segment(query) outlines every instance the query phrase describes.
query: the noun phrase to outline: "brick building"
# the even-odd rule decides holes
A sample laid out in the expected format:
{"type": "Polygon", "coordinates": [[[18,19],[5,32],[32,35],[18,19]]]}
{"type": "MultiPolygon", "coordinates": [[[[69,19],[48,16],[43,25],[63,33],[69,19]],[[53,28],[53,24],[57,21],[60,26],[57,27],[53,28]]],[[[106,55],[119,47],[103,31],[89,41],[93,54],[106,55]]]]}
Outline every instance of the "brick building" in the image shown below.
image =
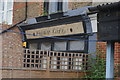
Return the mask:
{"type": "MultiPolygon", "coordinates": [[[[33,61],[28,58],[31,56],[31,58],[36,57],[34,56],[39,57],[36,55],[26,55],[28,59],[26,59],[24,53],[28,53],[32,54],[32,51],[26,50],[26,52],[24,52],[23,44],[22,39],[22,35],[18,33],[15,33],[7,31],[2,31],[1,36],[3,38],[0,38],[2,42],[1,45],[1,52],[0,54],[2,55],[1,57],[2,65],[1,63],[2,69],[1,68],[2,78],[76,78],[83,75],[83,72],[80,72],[75,70],[71,71],[67,71],[64,69],[62,68],[67,68],[63,65],[63,67],[61,65],[61,70],[57,71],[57,72],[53,70],[54,71],[50,71],[48,67],[46,65],[46,60],[48,61],[48,59],[46,59],[40,60],[45,64],[39,64],[44,66],[41,67],[45,69],[39,69],[33,66],[39,66],[34,63],[35,64],[31,64],[31,67],[27,67],[30,65],[24,65],[24,61],[25,59],[29,62],[29,60],[31,61],[33,61]],[[47,67],[47,71],[46,69],[47,67]]],[[[69,9],[75,9],[75,7],[72,2],[71,4],[70,2],[64,4],[60,3],[56,3],[64,6],[60,7],[62,6],[58,6],[59,7],[57,9],[52,9],[53,8],[55,8],[55,6],[57,6],[55,3],[39,2],[7,2],[9,3],[5,3],[7,5],[7,9],[5,9],[6,7],[3,9],[3,13],[6,14],[8,13],[9,9],[8,9],[11,4],[12,7],[10,11],[13,11],[8,16],[4,16],[4,18],[1,18],[1,24],[2,22],[1,29],[6,29],[14,31],[20,32],[20,31],[17,26],[17,25],[14,24],[18,23],[27,24],[31,20],[30,18],[38,17],[46,14],[43,14],[45,13],[49,14],[54,13],[60,9],[66,12],[69,9]],[[48,5],[48,3],[51,7],[53,7],[49,9],[48,9],[48,5]],[[44,8],[48,10],[45,12],[44,12],[44,8]],[[65,9],[63,7],[66,6],[65,9]],[[28,19],[26,22],[26,18],[28,19]],[[50,11],[51,9],[53,10],[51,11],[50,11]],[[12,26],[12,25],[16,25],[14,26],[12,26]]],[[[49,52],[54,54],[56,54],[60,56],[58,52],[49,52]]],[[[92,4],[90,3],[85,3],[86,4],[81,7],[92,4]]],[[[64,62],[66,58],[65,57],[63,61],[61,64],[66,64],[66,62],[64,63],[64,62]]],[[[53,61],[52,63],[55,64],[57,63],[53,61]]],[[[56,65],[52,67],[55,68],[56,68],[56,65]]],[[[78,54],[76,52],[76,58],[78,54]]],[[[37,61],[39,60],[37,60],[35,60],[32,62],[37,61]]],[[[80,69],[81,69],[81,67],[77,67],[80,69]]],[[[84,3],[79,3],[79,4],[83,4],[84,3]]],[[[43,51],[44,53],[45,55],[45,51],[43,51]]],[[[75,63],[73,64],[77,64],[79,63],[75,63]]],[[[64,54],[66,54],[65,51],[64,54]]],[[[71,52],[70,55],[72,55],[71,52]]],[[[22,24],[17,24],[20,25],[22,24]]],[[[75,66],[74,69],[76,68],[75,66]]],[[[3,3],[3,7],[4,5],[3,3]]],[[[48,63],[47,65],[49,65],[48,63]]]]}
{"type": "MultiPolygon", "coordinates": [[[[54,57],[52,62],[55,66],[51,67],[53,68],[53,71],[51,71],[49,67],[46,66],[52,66],[46,62],[50,59],[43,56],[41,56],[45,58],[43,60],[39,59],[44,63],[41,63],[38,65],[42,64],[42,69],[40,69],[36,68],[38,66],[34,61],[38,62],[37,61],[35,58],[32,65],[32,60],[31,58],[37,57],[37,53],[41,53],[40,52],[39,50],[38,52],[34,50],[34,52],[32,49],[36,48],[33,46],[31,50],[28,49],[27,49],[24,51],[25,48],[23,48],[23,39],[21,34],[19,33],[15,33],[2,30],[0,36],[0,55],[1,62],[0,66],[2,66],[2,68],[0,68],[0,73],[2,78],[76,78],[81,77],[85,74],[83,72],[78,70],[79,69],[81,69],[81,67],[77,67],[77,69],[73,66],[71,67],[74,67],[73,70],[69,71],[65,70],[67,69],[65,65],[68,63],[66,63],[67,58],[63,58],[63,60],[60,60],[64,62],[60,64],[63,65],[60,69],[63,69],[61,70],[55,71],[54,68],[56,69],[56,67],[57,63],[55,62],[56,60],[54,57]],[[24,60],[30,62],[31,60],[31,67],[28,67],[30,66],[24,63],[24,60]],[[35,67],[32,68],[32,66],[37,66],[35,67]],[[32,53],[36,55],[33,56],[32,53]],[[25,55],[26,52],[27,55],[25,55]],[[30,53],[31,55],[28,55],[30,53]],[[28,56],[32,56],[30,57],[28,56]],[[75,68],[76,70],[74,70],[75,68]]],[[[33,24],[36,22],[35,18],[37,18],[40,16],[46,15],[46,13],[48,14],[52,14],[60,11],[66,12],[69,10],[70,10],[91,5],[93,4],[90,2],[85,2],[87,3],[81,2],[69,2],[69,1],[65,3],[64,4],[59,2],[59,3],[56,4],[54,3],[51,4],[47,2],[14,2],[10,2],[3,4],[2,5],[2,0],[1,1],[0,5],[1,3],[0,10],[1,10],[0,15],[4,17],[0,17],[0,23],[3,25],[0,25],[0,29],[6,29],[14,31],[20,32],[20,29],[16,26],[21,25],[33,24]],[[14,24],[19,23],[21,24],[16,25],[14,24]],[[2,9],[3,6],[7,6],[5,7],[2,9]],[[57,7],[57,8],[54,7],[58,6],[57,7]],[[49,4],[49,8],[48,6],[49,4]],[[62,8],[61,6],[62,4],[62,8]],[[12,29],[11,27],[12,25],[12,29]],[[53,9],[54,8],[56,9],[53,9]]],[[[117,53],[120,53],[119,51],[120,47],[119,43],[116,43],[115,56],[116,57],[115,62],[117,64],[119,64],[119,54],[117,53]]],[[[106,49],[102,49],[106,46],[105,43],[99,42],[97,42],[97,50],[98,48],[101,52],[102,51],[106,49]]],[[[53,53],[54,55],[56,54],[61,57],[57,51],[55,52],[50,51],[49,53],[53,53]]],[[[85,54],[80,54],[76,53],[75,54],[77,58],[78,56],[76,55],[81,55],[79,54],[86,56],[85,54]]],[[[82,63],[77,63],[77,59],[76,59],[74,64],[80,64],[82,63]]],[[[73,55],[75,53],[69,53],[67,52],[67,54],[73,55]]],[[[46,51],[42,51],[45,55],[46,53],[46,51]]],[[[64,54],[66,54],[66,53],[65,51],[64,54]]],[[[50,16],[46,17],[49,18],[49,17],[50,16]]],[[[38,56],[40,56],[39,54],[38,56]]],[[[92,40],[92,37],[91,38],[92,40]]],[[[79,62],[79,59],[78,60],[79,62]]]]}

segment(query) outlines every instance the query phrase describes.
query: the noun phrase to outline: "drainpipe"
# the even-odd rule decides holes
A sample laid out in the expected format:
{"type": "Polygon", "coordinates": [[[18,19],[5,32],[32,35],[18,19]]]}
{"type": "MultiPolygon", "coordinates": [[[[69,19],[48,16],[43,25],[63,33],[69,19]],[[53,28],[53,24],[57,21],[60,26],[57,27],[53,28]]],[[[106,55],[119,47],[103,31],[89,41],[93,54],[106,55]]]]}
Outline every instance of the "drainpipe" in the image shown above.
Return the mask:
{"type": "Polygon", "coordinates": [[[27,4],[27,0],[26,0],[26,4],[25,11],[25,19],[19,22],[14,25],[13,25],[5,30],[3,30],[0,34],[1,34],[7,31],[8,30],[13,29],[11,28],[18,27],[16,26],[24,22],[25,20],[26,22],[27,16],[27,6],[28,8],[27,4]]]}
{"type": "MultiPolygon", "coordinates": [[[[27,11],[28,5],[27,4],[27,0],[26,1],[26,5],[25,16],[25,20],[24,18],[23,22],[26,21],[27,17],[27,11]]],[[[26,40],[25,34],[22,34],[22,42],[25,42],[26,40]]],[[[24,33],[24,31],[19,25],[17,26],[21,33],[24,33]]]]}

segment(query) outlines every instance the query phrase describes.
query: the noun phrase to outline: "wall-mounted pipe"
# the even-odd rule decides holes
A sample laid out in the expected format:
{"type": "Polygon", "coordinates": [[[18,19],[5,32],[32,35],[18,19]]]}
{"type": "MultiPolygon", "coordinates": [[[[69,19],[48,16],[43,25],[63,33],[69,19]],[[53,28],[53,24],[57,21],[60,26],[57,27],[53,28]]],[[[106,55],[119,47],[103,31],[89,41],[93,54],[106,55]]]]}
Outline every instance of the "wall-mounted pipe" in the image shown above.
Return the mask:
{"type": "Polygon", "coordinates": [[[13,25],[5,30],[3,30],[0,34],[1,34],[7,31],[8,30],[13,29],[11,28],[18,27],[16,26],[24,22],[25,20],[26,22],[27,16],[27,9],[28,5],[27,4],[27,0],[26,0],[25,13],[25,19],[19,22],[14,25],[13,25]]]}

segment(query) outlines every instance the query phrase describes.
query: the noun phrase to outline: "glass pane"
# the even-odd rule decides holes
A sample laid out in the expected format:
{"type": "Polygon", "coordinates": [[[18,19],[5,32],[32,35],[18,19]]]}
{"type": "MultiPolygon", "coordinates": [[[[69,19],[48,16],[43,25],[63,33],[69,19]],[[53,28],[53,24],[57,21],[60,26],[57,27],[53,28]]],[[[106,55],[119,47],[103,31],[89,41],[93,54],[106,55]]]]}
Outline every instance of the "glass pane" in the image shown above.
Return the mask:
{"type": "Polygon", "coordinates": [[[10,10],[11,11],[7,11],[7,18],[6,16],[7,20],[6,18],[8,24],[12,24],[12,11],[10,10]]]}
{"type": "Polygon", "coordinates": [[[63,7],[63,2],[58,2],[58,12],[62,12],[63,8],[62,5],[63,7]]]}
{"type": "Polygon", "coordinates": [[[62,63],[61,69],[68,69],[68,65],[67,67],[68,63],[68,60],[69,62],[68,58],[61,58],[61,65],[62,63]]]}
{"type": "Polygon", "coordinates": [[[82,65],[82,61],[81,63],[82,59],[78,58],[73,58],[73,66],[74,64],[73,69],[76,70],[81,70],[83,68],[79,65],[82,65]]]}
{"type": "Polygon", "coordinates": [[[0,12],[0,25],[4,20],[4,12],[0,12]]]}
{"type": "Polygon", "coordinates": [[[47,42],[43,42],[45,43],[41,43],[41,50],[51,50],[51,43],[47,42]]]}
{"type": "Polygon", "coordinates": [[[6,21],[5,20],[4,12],[2,12],[2,22],[6,21]]]}
{"type": "Polygon", "coordinates": [[[7,5],[6,9],[7,7],[6,12],[6,21],[9,25],[12,24],[13,11],[13,0],[7,0],[7,2],[6,7],[7,5]]]}
{"type": "Polygon", "coordinates": [[[42,67],[43,69],[47,68],[47,57],[43,57],[41,63],[42,63],[42,67]]]}
{"type": "Polygon", "coordinates": [[[64,0],[63,5],[63,12],[69,11],[68,10],[68,0],[64,0]]]}
{"type": "Polygon", "coordinates": [[[7,5],[7,10],[12,10],[13,8],[13,4],[12,0],[10,1],[8,0],[7,5]]]}
{"type": "Polygon", "coordinates": [[[37,49],[37,43],[30,43],[30,47],[29,45],[30,49],[37,49]]]}
{"type": "Polygon", "coordinates": [[[0,1],[0,11],[3,11],[4,9],[4,2],[1,0],[0,1]]]}
{"type": "Polygon", "coordinates": [[[84,50],[84,41],[70,41],[70,50],[84,50]]]}
{"type": "Polygon", "coordinates": [[[67,42],[63,41],[65,42],[55,42],[54,45],[54,50],[66,50],[67,42]]]}
{"type": "Polygon", "coordinates": [[[0,25],[2,22],[2,13],[0,13],[0,25]]]}
{"type": "Polygon", "coordinates": [[[57,69],[57,57],[51,57],[51,69],[57,69]]]}
{"type": "Polygon", "coordinates": [[[3,18],[4,15],[4,11],[3,13],[4,9],[4,1],[2,0],[0,0],[0,25],[3,21],[4,16],[3,18]]]}
{"type": "Polygon", "coordinates": [[[49,13],[51,14],[57,12],[58,6],[58,1],[57,0],[53,0],[48,4],[50,4],[49,7],[49,13]]]}

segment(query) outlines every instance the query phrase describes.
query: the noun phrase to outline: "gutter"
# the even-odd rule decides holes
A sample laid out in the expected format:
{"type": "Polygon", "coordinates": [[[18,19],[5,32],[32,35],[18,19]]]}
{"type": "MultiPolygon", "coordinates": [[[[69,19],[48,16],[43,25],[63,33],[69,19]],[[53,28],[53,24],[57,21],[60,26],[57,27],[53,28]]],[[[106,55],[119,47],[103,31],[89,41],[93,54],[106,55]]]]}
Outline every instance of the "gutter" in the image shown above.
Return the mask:
{"type": "Polygon", "coordinates": [[[28,8],[27,4],[27,0],[26,1],[26,6],[25,15],[25,19],[19,22],[14,25],[13,25],[5,30],[3,30],[0,34],[5,33],[3,32],[7,32],[7,30],[9,30],[15,27],[18,27],[16,26],[24,22],[25,20],[26,22],[27,16],[27,6],[28,8]]]}

